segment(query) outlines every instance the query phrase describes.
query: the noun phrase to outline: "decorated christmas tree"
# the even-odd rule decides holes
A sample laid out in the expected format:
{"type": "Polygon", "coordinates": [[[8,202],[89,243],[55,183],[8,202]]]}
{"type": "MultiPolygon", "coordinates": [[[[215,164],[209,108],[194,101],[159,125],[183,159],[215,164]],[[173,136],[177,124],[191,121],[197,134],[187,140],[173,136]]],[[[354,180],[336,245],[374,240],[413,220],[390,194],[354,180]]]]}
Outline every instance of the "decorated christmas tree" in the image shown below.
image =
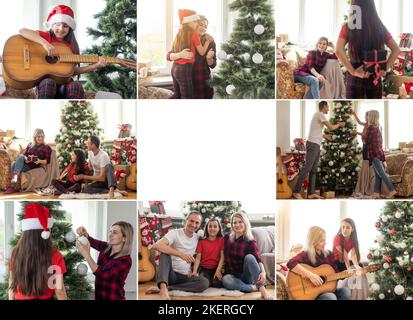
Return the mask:
{"type": "Polygon", "coordinates": [[[330,132],[326,127],[323,134],[332,134],[332,141],[324,140],[322,146],[320,157],[320,162],[318,170],[318,178],[319,186],[324,186],[329,191],[335,191],[339,194],[348,195],[352,194],[356,185],[358,178],[358,174],[360,167],[361,148],[358,143],[357,136],[354,134],[355,130],[355,125],[351,114],[352,102],[348,101],[334,101],[332,109],[330,113],[330,123],[335,124],[342,121],[346,123],[344,127],[335,130],[330,132]]]}
{"type": "Polygon", "coordinates": [[[378,247],[371,249],[368,257],[371,263],[377,263],[382,265],[382,269],[374,274],[374,282],[371,286],[370,295],[371,299],[382,300],[413,300],[413,203],[406,201],[392,201],[386,203],[383,209],[379,219],[376,223],[376,227],[379,233],[377,237],[377,241],[378,247]]]}
{"type": "Polygon", "coordinates": [[[217,57],[221,60],[218,71],[214,74],[212,82],[216,95],[221,98],[232,98],[236,99],[255,98],[263,98],[272,99],[275,95],[275,50],[274,41],[275,37],[273,13],[268,0],[234,0],[230,5],[230,10],[238,13],[230,39],[227,43],[222,44],[221,51],[218,52],[217,57]]]}
{"type": "Polygon", "coordinates": [[[203,230],[206,220],[212,218],[213,216],[217,217],[221,219],[221,223],[224,233],[228,232],[231,227],[230,222],[230,218],[232,214],[241,211],[241,203],[238,201],[192,201],[184,203],[185,216],[191,211],[195,210],[200,212],[203,217],[203,222],[201,226],[203,230]]]}
{"type": "Polygon", "coordinates": [[[91,104],[89,101],[68,101],[62,110],[61,121],[61,127],[55,139],[60,169],[62,170],[71,162],[71,154],[74,149],[83,149],[87,157],[87,148],[86,144],[89,136],[94,135],[100,136],[102,129],[98,128],[98,117],[91,104]]]}
{"type": "MultiPolygon", "coordinates": [[[[91,48],[86,50],[86,54],[109,56],[132,60],[136,61],[137,43],[137,4],[136,0],[106,0],[106,6],[104,10],[94,16],[98,21],[96,29],[88,28],[88,33],[96,41],[91,48]]],[[[119,93],[125,99],[135,99],[137,96],[137,76],[136,71],[117,65],[107,65],[106,67],[86,74],[88,81],[86,84],[86,89],[97,91],[106,91],[119,93]]]]}
{"type": "MultiPolygon", "coordinates": [[[[90,299],[92,292],[92,288],[86,278],[86,265],[82,262],[85,259],[77,252],[75,244],[75,235],[72,230],[72,224],[65,222],[65,218],[69,213],[61,209],[61,203],[57,201],[39,201],[38,203],[48,208],[53,219],[56,220],[51,230],[51,237],[53,244],[53,246],[63,254],[67,270],[64,276],[64,282],[68,297],[71,300],[83,300],[90,299]]],[[[4,283],[0,284],[0,299],[4,300],[8,299],[8,279],[6,278],[4,283]]],[[[18,215],[19,222],[23,219],[25,208],[30,202],[23,201],[25,202],[21,202],[21,209],[18,215]]],[[[13,248],[17,244],[21,236],[20,232],[11,240],[10,244],[13,248]]]]}

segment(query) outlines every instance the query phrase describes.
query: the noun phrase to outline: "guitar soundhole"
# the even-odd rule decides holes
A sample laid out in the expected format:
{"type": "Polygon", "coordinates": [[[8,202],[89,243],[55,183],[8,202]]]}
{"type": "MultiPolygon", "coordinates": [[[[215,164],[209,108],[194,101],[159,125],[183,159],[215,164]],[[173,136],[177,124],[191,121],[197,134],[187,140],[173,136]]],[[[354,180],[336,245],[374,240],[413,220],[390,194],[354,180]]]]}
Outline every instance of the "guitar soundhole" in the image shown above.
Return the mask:
{"type": "Polygon", "coordinates": [[[52,64],[56,64],[58,61],[59,60],[57,56],[46,56],[46,59],[47,63],[52,64]]]}
{"type": "Polygon", "coordinates": [[[320,276],[323,282],[324,285],[327,281],[327,277],[322,275],[320,276]]]}

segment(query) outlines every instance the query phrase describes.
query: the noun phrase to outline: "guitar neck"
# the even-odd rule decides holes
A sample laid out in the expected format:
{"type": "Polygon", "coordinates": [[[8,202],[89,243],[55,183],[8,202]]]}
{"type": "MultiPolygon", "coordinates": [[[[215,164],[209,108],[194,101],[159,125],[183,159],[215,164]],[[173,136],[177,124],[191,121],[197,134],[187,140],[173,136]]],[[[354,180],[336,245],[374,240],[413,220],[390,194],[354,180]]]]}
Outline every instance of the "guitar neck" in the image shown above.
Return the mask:
{"type": "MultiPolygon", "coordinates": [[[[61,54],[63,55],[59,55],[59,58],[60,62],[79,63],[97,63],[99,59],[99,56],[93,55],[81,55],[65,54],[61,54]]],[[[115,57],[104,57],[107,63],[110,64],[117,64],[119,63],[119,59],[115,57]]]]}
{"type": "MultiPolygon", "coordinates": [[[[355,272],[346,270],[341,272],[333,274],[327,276],[327,281],[332,281],[344,279],[353,276],[354,273],[355,272]]],[[[360,271],[364,273],[369,272],[366,268],[362,268],[360,271]]]]}

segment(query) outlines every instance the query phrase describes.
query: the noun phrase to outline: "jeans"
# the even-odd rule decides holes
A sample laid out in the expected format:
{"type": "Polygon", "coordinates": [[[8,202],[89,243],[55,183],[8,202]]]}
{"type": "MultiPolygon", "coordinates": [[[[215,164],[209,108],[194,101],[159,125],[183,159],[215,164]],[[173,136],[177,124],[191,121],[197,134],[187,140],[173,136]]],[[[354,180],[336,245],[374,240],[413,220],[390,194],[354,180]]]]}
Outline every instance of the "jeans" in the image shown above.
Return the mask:
{"type": "Polygon", "coordinates": [[[351,292],[349,288],[344,287],[342,288],[337,288],[335,292],[333,294],[332,292],[324,293],[320,294],[316,299],[317,300],[351,300],[351,292]]]}
{"type": "Polygon", "coordinates": [[[252,285],[256,285],[258,289],[261,285],[257,283],[258,277],[261,272],[260,267],[255,257],[251,254],[247,254],[244,259],[243,266],[243,271],[240,276],[236,276],[232,274],[228,274],[224,275],[222,279],[222,283],[224,287],[230,290],[239,290],[243,292],[252,292],[252,285]]]}
{"type": "Polygon", "coordinates": [[[310,90],[305,94],[304,99],[320,99],[320,90],[324,85],[324,84],[320,82],[317,78],[311,75],[305,76],[294,75],[294,80],[297,82],[301,82],[310,87],[310,90]]]}
{"type": "Polygon", "coordinates": [[[394,186],[390,179],[384,170],[383,162],[378,159],[379,158],[375,158],[372,160],[372,164],[375,172],[375,179],[374,192],[376,193],[381,193],[381,189],[382,179],[390,191],[394,191],[394,186]]]}
{"type": "Polygon", "coordinates": [[[300,173],[297,181],[294,187],[293,192],[295,193],[299,193],[304,182],[308,175],[309,180],[308,189],[307,195],[311,195],[315,193],[315,186],[317,170],[319,162],[320,152],[320,145],[312,142],[307,141],[306,146],[306,155],[305,164],[300,173]]]}
{"type": "Polygon", "coordinates": [[[32,169],[23,161],[25,161],[25,157],[22,155],[20,155],[15,162],[12,167],[12,172],[13,174],[17,174],[21,172],[26,172],[32,169]]]}

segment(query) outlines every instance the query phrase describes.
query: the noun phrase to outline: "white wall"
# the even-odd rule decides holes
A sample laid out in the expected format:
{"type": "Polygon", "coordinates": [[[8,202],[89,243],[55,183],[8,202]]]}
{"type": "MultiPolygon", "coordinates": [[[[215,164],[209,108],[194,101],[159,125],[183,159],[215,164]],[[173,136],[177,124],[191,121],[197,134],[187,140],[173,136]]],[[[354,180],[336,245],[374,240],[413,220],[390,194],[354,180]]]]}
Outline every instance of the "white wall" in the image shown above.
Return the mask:
{"type": "Polygon", "coordinates": [[[136,202],[132,201],[108,201],[106,206],[107,218],[107,232],[110,226],[110,225],[117,221],[125,221],[129,223],[133,226],[134,230],[134,239],[132,251],[131,255],[132,259],[132,266],[126,281],[125,287],[125,291],[130,292],[137,292],[137,232],[138,234],[137,225],[137,209],[136,202]]]}
{"type": "Polygon", "coordinates": [[[284,153],[288,151],[290,146],[290,136],[289,138],[290,132],[290,105],[289,101],[277,101],[276,105],[276,109],[277,124],[276,129],[277,137],[276,135],[277,147],[281,147],[281,152],[284,153]]]}

